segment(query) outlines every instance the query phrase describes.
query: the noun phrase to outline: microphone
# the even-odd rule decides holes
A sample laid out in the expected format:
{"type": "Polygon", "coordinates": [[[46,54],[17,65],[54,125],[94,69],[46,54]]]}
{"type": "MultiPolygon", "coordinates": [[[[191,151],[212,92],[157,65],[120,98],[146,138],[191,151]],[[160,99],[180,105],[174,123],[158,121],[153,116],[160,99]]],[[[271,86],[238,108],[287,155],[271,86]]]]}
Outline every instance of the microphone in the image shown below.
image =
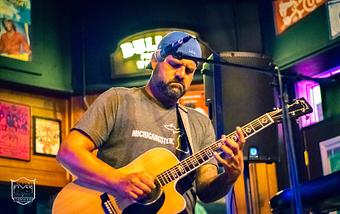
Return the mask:
{"type": "Polygon", "coordinates": [[[158,62],[163,62],[164,60],[168,55],[175,54],[179,47],[180,47],[187,42],[193,37],[189,35],[170,44],[161,49],[156,51],[155,55],[158,62]]]}

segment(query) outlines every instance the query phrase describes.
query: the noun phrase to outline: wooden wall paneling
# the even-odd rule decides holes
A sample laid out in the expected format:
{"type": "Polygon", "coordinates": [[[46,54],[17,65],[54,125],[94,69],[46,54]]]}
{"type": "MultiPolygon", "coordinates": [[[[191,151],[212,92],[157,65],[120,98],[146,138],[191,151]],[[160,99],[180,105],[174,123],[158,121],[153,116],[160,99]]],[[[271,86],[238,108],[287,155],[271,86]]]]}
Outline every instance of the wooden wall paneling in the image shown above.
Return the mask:
{"type": "Polygon", "coordinates": [[[250,179],[251,197],[252,201],[251,202],[252,210],[254,214],[271,214],[269,201],[271,197],[273,197],[278,190],[275,163],[271,164],[261,163],[253,163],[249,165],[250,179]]]}
{"type": "Polygon", "coordinates": [[[69,102],[69,98],[58,98],[50,96],[41,95],[0,88],[0,99],[3,101],[11,102],[30,106],[31,110],[31,142],[30,147],[31,157],[30,161],[25,161],[0,157],[0,171],[2,172],[0,175],[0,181],[5,182],[10,182],[11,179],[17,179],[21,177],[25,177],[31,179],[36,179],[36,184],[38,185],[56,187],[61,187],[67,184],[69,180],[64,169],[59,164],[54,157],[50,157],[38,155],[35,155],[33,151],[33,124],[32,117],[37,116],[62,120],[62,139],[65,137],[69,129],[69,118],[67,114],[69,102]]]}
{"type": "Polygon", "coordinates": [[[234,186],[235,196],[236,209],[237,209],[235,213],[247,213],[246,197],[244,181],[244,178],[243,173],[236,182],[234,186]]]}

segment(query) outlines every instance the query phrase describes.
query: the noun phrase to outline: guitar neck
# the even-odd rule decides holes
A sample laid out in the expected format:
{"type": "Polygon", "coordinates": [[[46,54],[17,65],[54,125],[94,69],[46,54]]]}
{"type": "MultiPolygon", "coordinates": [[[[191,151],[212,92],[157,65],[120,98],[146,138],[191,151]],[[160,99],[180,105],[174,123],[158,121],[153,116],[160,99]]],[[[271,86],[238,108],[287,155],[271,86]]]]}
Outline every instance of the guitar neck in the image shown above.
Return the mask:
{"type": "MultiPolygon", "coordinates": [[[[158,183],[162,186],[166,185],[174,180],[184,177],[214,157],[214,152],[219,150],[223,144],[223,141],[220,139],[209,146],[190,156],[171,168],[156,176],[158,183]]],[[[246,139],[255,134],[274,123],[274,121],[270,115],[267,113],[245,125],[241,127],[243,133],[246,139]]],[[[235,141],[239,140],[236,131],[235,131],[225,136],[235,141]]]]}

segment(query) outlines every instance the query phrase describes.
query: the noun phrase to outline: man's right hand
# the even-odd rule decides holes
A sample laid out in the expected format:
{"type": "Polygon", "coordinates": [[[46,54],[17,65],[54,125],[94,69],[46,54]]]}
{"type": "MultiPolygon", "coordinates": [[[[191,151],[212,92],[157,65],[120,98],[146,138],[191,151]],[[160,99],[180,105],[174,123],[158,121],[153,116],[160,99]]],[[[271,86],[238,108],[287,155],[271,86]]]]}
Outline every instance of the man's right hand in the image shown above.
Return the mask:
{"type": "Polygon", "coordinates": [[[114,177],[114,185],[113,187],[114,191],[121,195],[122,197],[129,198],[135,200],[136,200],[146,195],[152,191],[152,189],[156,188],[155,184],[154,183],[154,177],[144,172],[139,172],[128,174],[121,173],[119,172],[117,176],[114,177]]]}

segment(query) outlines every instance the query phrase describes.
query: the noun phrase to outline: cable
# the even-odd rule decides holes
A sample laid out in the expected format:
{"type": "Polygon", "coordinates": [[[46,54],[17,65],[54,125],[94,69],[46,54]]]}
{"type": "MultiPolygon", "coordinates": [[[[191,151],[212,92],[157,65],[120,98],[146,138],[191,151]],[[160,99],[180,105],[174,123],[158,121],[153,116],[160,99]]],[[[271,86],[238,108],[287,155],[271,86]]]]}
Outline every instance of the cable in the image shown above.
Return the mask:
{"type": "Polygon", "coordinates": [[[219,53],[218,53],[212,49],[209,45],[198,37],[196,37],[196,40],[200,43],[205,47],[208,49],[209,49],[210,52],[216,55],[219,55],[219,53]]]}
{"type": "Polygon", "coordinates": [[[235,192],[234,185],[231,190],[231,195],[229,203],[229,209],[231,214],[235,214],[234,213],[238,214],[238,210],[237,205],[235,198],[235,192]],[[233,209],[235,206],[235,212],[233,209]]]}
{"type": "Polygon", "coordinates": [[[229,209],[231,214],[233,214],[233,203],[234,199],[233,201],[234,191],[234,187],[232,187],[231,195],[229,205],[229,209]]]}
{"type": "MultiPolygon", "coordinates": [[[[86,111],[89,107],[89,105],[87,101],[86,90],[86,73],[85,52],[85,39],[86,39],[84,35],[85,35],[84,31],[84,26],[85,25],[81,24],[81,32],[82,30],[81,36],[82,34],[81,41],[81,48],[82,56],[81,54],[82,66],[82,94],[83,106],[86,111]]],[[[83,21],[83,19],[81,23],[85,23],[83,21]]],[[[81,20],[83,17],[82,15],[81,20]]]]}
{"type": "Polygon", "coordinates": [[[238,209],[236,200],[235,195],[235,191],[233,190],[234,201],[236,214],[238,214],[238,209]]]}

